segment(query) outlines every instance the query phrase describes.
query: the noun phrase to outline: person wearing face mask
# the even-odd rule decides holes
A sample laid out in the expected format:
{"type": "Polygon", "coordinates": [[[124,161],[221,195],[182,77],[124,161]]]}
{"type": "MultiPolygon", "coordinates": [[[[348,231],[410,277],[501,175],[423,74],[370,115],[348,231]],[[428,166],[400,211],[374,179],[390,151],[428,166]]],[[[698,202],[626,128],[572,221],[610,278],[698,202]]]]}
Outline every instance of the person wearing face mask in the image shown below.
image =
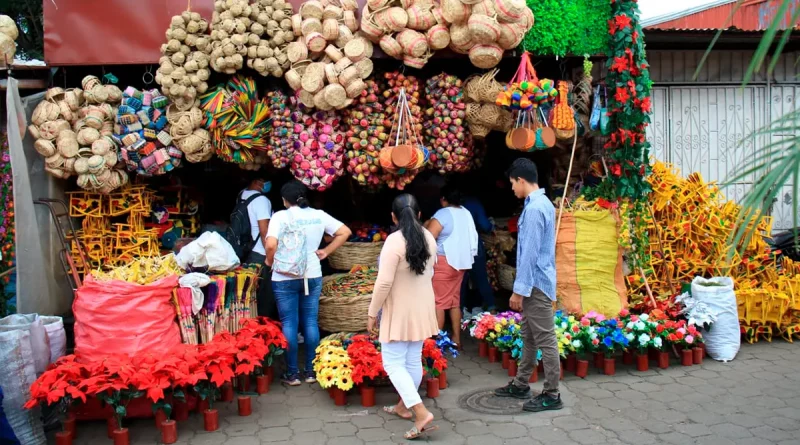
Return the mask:
{"type": "Polygon", "coordinates": [[[269,271],[265,264],[266,260],[266,241],[270,219],[272,218],[272,205],[266,195],[271,189],[271,182],[266,180],[263,176],[254,176],[247,187],[241,191],[237,199],[248,203],[247,208],[251,229],[251,236],[254,243],[253,247],[245,259],[245,263],[252,264],[258,264],[262,266],[257,294],[258,315],[273,318],[278,317],[277,308],[271,287],[269,271]]]}

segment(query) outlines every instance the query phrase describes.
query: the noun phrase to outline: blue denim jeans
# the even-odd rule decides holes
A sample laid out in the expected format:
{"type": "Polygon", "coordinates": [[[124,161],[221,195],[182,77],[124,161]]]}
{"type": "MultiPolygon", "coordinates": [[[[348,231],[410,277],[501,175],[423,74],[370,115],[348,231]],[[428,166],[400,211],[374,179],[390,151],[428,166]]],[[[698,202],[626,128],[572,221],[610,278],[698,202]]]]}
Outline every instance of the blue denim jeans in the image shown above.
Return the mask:
{"type": "Polygon", "coordinates": [[[474,258],[474,262],[471,269],[467,271],[467,275],[462,283],[461,292],[461,307],[471,309],[469,296],[469,282],[471,280],[481,299],[481,303],[484,308],[490,310],[495,308],[495,297],[494,292],[489,281],[487,267],[487,254],[482,240],[478,241],[478,253],[474,258]]]}
{"type": "Polygon", "coordinates": [[[283,333],[288,343],[288,350],[285,355],[287,364],[287,373],[291,375],[299,372],[298,365],[298,328],[302,329],[306,350],[305,371],[312,371],[315,352],[320,340],[318,324],[318,312],[322,283],[322,278],[309,278],[308,283],[308,295],[305,295],[303,279],[283,281],[272,281],[272,286],[277,304],[283,333]]]}

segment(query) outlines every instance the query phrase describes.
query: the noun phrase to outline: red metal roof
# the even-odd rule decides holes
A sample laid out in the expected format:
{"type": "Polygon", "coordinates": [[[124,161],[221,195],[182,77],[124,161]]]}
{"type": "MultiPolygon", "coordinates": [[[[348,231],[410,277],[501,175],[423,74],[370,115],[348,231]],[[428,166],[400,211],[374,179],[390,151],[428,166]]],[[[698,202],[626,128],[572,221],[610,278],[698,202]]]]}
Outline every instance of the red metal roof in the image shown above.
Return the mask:
{"type": "MultiPolygon", "coordinates": [[[[670,14],[643,21],[644,29],[677,30],[698,30],[735,28],[744,31],[762,31],[767,29],[776,17],[781,4],[783,0],[745,0],[737,9],[737,1],[733,0],[727,1],[722,0],[706,6],[700,6],[677,13],[670,14]],[[735,13],[730,21],[729,18],[735,9],[735,13]]],[[[799,27],[800,21],[790,24],[792,14],[800,5],[800,0],[791,0],[791,3],[780,25],[782,29],[799,27]]]]}

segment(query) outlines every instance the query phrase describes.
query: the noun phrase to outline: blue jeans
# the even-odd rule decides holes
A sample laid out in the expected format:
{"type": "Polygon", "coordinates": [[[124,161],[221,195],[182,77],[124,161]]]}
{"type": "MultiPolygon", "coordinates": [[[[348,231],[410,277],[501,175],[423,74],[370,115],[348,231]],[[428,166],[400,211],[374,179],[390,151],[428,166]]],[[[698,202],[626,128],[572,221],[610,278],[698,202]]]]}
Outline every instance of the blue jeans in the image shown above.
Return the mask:
{"type": "Polygon", "coordinates": [[[298,327],[302,330],[306,351],[305,371],[312,371],[315,352],[320,340],[318,321],[319,298],[321,293],[322,282],[321,278],[308,278],[308,295],[305,295],[303,279],[283,281],[272,281],[272,286],[277,304],[283,333],[288,343],[288,350],[285,355],[287,364],[287,373],[290,375],[298,373],[298,327]]]}
{"type": "Polygon", "coordinates": [[[479,238],[478,247],[478,253],[474,258],[474,262],[471,269],[467,271],[467,275],[462,283],[461,292],[461,306],[469,309],[469,281],[471,280],[481,298],[482,306],[487,309],[491,309],[495,308],[495,295],[488,278],[487,263],[487,257],[483,242],[479,238]]]}

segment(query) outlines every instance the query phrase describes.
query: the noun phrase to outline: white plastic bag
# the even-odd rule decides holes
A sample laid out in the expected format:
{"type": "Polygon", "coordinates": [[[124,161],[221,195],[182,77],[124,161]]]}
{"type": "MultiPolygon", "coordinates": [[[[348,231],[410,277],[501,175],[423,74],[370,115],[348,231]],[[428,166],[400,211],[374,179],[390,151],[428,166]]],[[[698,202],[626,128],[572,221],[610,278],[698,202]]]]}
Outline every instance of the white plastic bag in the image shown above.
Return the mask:
{"type": "Polygon", "coordinates": [[[19,330],[29,331],[33,362],[36,375],[42,374],[50,363],[50,348],[45,328],[43,323],[38,314],[13,314],[0,319],[0,332],[9,332],[19,330]]]}
{"type": "Polygon", "coordinates": [[[199,273],[190,273],[183,276],[179,279],[179,285],[184,288],[190,288],[192,292],[192,310],[195,315],[201,310],[204,302],[204,295],[200,288],[208,285],[211,281],[210,277],[207,275],[199,273]]]}
{"type": "Polygon", "coordinates": [[[32,330],[22,329],[0,331],[0,385],[3,389],[3,409],[10,425],[20,443],[34,445],[46,444],[46,440],[40,418],[40,411],[39,407],[29,410],[22,408],[30,397],[30,387],[36,379],[35,368],[31,343],[32,330]]]}
{"type": "Polygon", "coordinates": [[[65,331],[62,317],[54,316],[39,316],[43,324],[48,337],[50,352],[50,363],[53,363],[61,357],[66,355],[66,333],[65,331]]]}
{"type": "Polygon", "coordinates": [[[207,267],[209,271],[226,271],[238,265],[240,261],[233,248],[222,236],[215,232],[205,232],[198,238],[182,248],[175,258],[179,266],[184,269],[193,268],[202,268],[207,267]]]}
{"type": "Polygon", "coordinates": [[[716,277],[709,279],[697,277],[691,283],[691,293],[693,298],[707,305],[716,316],[716,320],[709,331],[704,331],[703,335],[707,352],[712,359],[720,361],[730,361],[734,359],[739,350],[741,343],[741,338],[736,299],[733,280],[729,277],[716,277]]]}

